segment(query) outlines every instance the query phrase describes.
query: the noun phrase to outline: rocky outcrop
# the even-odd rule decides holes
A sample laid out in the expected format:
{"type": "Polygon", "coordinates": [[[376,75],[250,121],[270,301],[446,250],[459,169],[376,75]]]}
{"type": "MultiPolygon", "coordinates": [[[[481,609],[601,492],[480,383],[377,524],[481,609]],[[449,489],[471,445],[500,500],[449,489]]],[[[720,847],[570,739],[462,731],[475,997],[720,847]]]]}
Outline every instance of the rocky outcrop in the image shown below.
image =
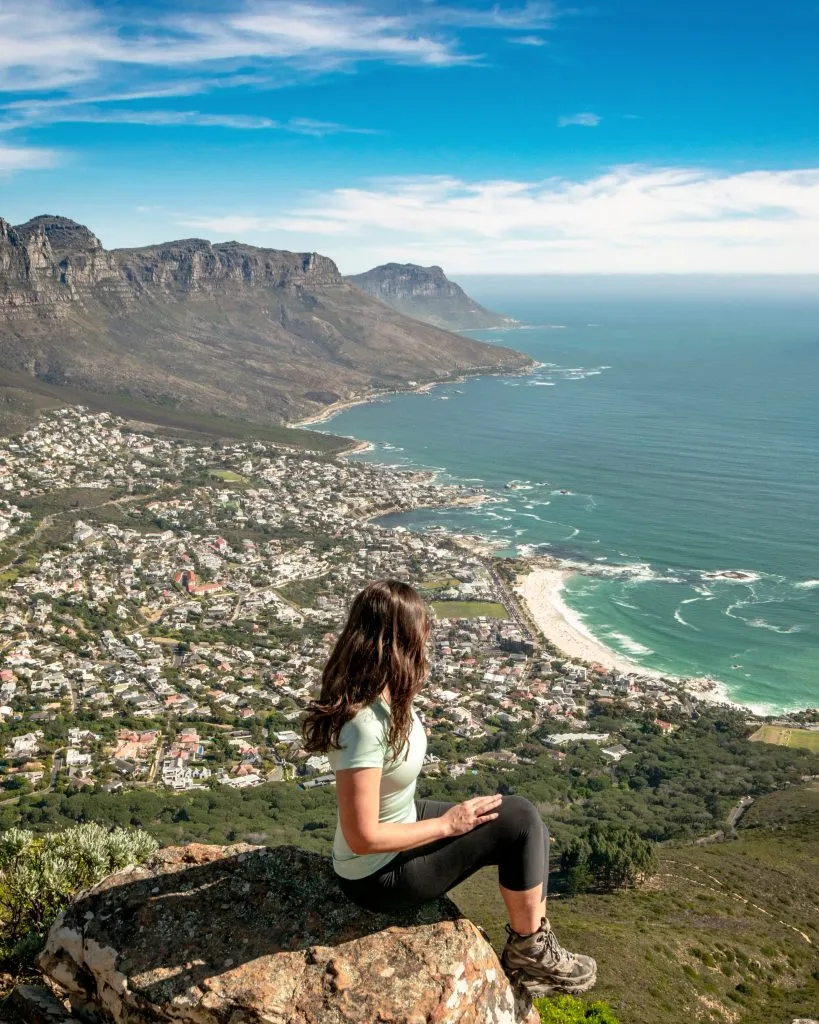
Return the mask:
{"type": "MultiPolygon", "coordinates": [[[[70,1015],[61,1001],[56,998],[50,991],[41,987],[21,984],[15,987],[9,996],[8,1008],[13,1015],[12,1020],[26,1024],[82,1024],[78,1020],[70,1015]]],[[[3,1015],[0,1020],[9,1019],[3,1015]]]]}
{"type": "Polygon", "coordinates": [[[180,408],[265,422],[291,420],[332,403],[399,386],[406,381],[444,380],[466,373],[517,369],[531,362],[517,352],[482,344],[408,319],[345,282],[333,261],[322,255],[257,248],[237,242],[214,244],[202,239],[188,239],[140,248],[107,251],[90,229],[60,216],[39,216],[16,228],[0,219],[0,370],[28,374],[48,382],[180,408]]]}
{"type": "Polygon", "coordinates": [[[152,1024],[160,1021],[190,1024],[402,1024],[533,1024],[539,1019],[529,1003],[518,1006],[496,956],[481,932],[447,898],[400,917],[376,914],[357,908],[343,897],[327,859],[294,847],[194,846],[164,849],[146,866],[130,868],[110,876],[69,907],[52,927],[39,966],[58,994],[67,995],[76,1018],[96,1024],[152,1024]]]}
{"type": "Polygon", "coordinates": [[[440,266],[423,267],[418,265],[389,263],[359,275],[348,276],[346,280],[360,289],[401,313],[442,328],[453,330],[492,328],[514,324],[514,320],[488,310],[469,297],[460,286],[449,280],[440,266]]]}

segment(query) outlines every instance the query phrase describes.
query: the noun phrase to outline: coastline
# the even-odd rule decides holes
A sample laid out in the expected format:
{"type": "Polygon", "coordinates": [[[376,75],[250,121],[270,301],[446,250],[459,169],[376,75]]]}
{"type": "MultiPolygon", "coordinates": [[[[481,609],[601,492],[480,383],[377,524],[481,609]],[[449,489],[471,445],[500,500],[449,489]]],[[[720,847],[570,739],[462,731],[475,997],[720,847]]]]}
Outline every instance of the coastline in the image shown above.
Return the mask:
{"type": "Polygon", "coordinates": [[[607,646],[588,631],[579,619],[568,607],[562,597],[563,585],[578,571],[554,566],[548,568],[532,565],[531,571],[518,579],[515,592],[525,603],[533,619],[545,638],[563,654],[571,659],[598,665],[608,670],[674,683],[699,700],[726,705],[756,714],[750,707],[730,698],[724,683],[708,678],[682,678],[645,667],[607,646]]]}
{"type": "Polygon", "coordinates": [[[461,383],[473,378],[493,376],[517,376],[529,374],[541,366],[539,362],[532,360],[530,364],[514,369],[478,369],[453,376],[417,384],[409,383],[403,387],[385,390],[379,390],[335,402],[314,414],[294,422],[288,422],[285,426],[292,429],[308,428],[328,421],[341,412],[354,407],[375,402],[383,398],[405,394],[425,394],[437,387],[461,383]]]}
{"type": "Polygon", "coordinates": [[[293,429],[303,429],[329,420],[338,413],[361,404],[367,404],[377,399],[381,395],[374,393],[368,396],[344,400],[333,403],[314,415],[301,419],[295,422],[287,422],[286,427],[293,429]]]}
{"type": "MultiPolygon", "coordinates": [[[[333,403],[314,415],[296,422],[286,424],[289,428],[300,429],[329,421],[336,415],[351,408],[361,405],[373,403],[381,398],[403,394],[422,394],[427,393],[437,386],[462,382],[468,378],[462,376],[438,381],[433,381],[388,391],[377,391],[358,397],[343,400],[333,403]]],[[[483,376],[482,373],[475,376],[483,376]]]]}
{"type": "Polygon", "coordinates": [[[525,602],[535,622],[545,637],[569,658],[598,665],[625,673],[635,673],[660,678],[661,673],[645,668],[610,648],[593,636],[571,612],[564,602],[561,592],[566,581],[576,573],[571,570],[557,567],[547,568],[533,567],[532,571],[518,580],[515,591],[525,602]]]}
{"type": "MultiPolygon", "coordinates": [[[[669,691],[684,691],[699,701],[732,707],[758,717],[789,713],[789,709],[748,704],[732,698],[725,682],[708,677],[685,677],[647,667],[608,646],[589,631],[562,597],[564,583],[576,573],[584,573],[582,568],[567,568],[555,563],[545,568],[540,557],[537,561],[525,559],[531,572],[519,578],[515,591],[527,606],[538,628],[547,640],[566,657],[638,677],[667,683],[669,691]]],[[[515,371],[499,371],[482,374],[468,374],[388,391],[379,391],[334,403],[313,416],[290,425],[296,427],[310,427],[327,421],[348,408],[373,402],[394,395],[427,393],[440,386],[462,382],[473,376],[493,376],[526,375],[540,363],[515,371]]],[[[450,537],[479,558],[492,558],[498,543],[479,534],[462,534],[448,531],[450,537]]],[[[503,500],[490,492],[457,496],[425,507],[450,507],[503,500]]],[[[338,455],[342,458],[376,449],[376,444],[350,436],[351,447],[338,455]]],[[[403,511],[393,509],[378,513],[377,519],[391,511],[403,511]]]]}
{"type": "Polygon", "coordinates": [[[358,454],[374,450],[375,446],[372,442],[364,441],[358,441],[350,447],[338,453],[338,458],[346,458],[358,454]]]}

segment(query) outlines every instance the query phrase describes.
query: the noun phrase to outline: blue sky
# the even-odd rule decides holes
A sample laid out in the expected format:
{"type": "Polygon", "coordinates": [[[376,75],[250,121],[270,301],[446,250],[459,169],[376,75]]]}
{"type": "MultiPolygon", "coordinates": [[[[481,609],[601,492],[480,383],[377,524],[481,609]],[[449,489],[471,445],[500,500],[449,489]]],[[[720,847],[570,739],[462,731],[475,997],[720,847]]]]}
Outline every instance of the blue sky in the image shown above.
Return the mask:
{"type": "Polygon", "coordinates": [[[442,263],[450,272],[819,272],[819,4],[814,0],[689,0],[684,4],[645,0],[598,0],[591,5],[440,0],[335,2],[331,0],[177,0],[173,3],[75,0],[3,0],[0,4],[0,214],[15,223],[41,212],[60,213],[86,223],[112,248],[193,235],[329,254],[349,273],[389,260],[442,263]]]}

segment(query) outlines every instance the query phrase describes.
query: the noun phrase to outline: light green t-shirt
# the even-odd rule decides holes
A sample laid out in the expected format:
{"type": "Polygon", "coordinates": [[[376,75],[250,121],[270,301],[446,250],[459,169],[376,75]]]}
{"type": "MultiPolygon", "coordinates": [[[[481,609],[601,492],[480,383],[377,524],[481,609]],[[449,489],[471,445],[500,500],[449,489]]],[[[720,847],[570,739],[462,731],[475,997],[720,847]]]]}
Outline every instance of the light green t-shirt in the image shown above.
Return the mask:
{"type": "MultiPolygon", "coordinates": [[[[340,750],[329,750],[327,755],[333,771],[356,768],[382,768],[380,791],[379,822],[410,823],[417,820],[414,798],[417,778],[426,752],[427,743],[424,729],[416,713],[412,711],[412,723],[407,746],[399,760],[387,760],[387,748],[390,717],[389,705],[380,699],[359,712],[343,726],[339,736],[340,750]]],[[[333,849],[333,863],[336,873],[347,879],[360,879],[374,873],[396,856],[397,852],[357,855],[349,848],[338,820],[333,849]]]]}

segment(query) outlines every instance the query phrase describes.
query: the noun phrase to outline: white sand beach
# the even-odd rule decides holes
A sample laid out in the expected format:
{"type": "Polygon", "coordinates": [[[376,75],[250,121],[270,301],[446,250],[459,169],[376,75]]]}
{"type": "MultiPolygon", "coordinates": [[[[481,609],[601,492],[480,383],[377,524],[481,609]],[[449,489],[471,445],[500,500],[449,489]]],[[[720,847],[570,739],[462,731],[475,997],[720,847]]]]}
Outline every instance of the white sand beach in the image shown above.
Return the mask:
{"type": "Polygon", "coordinates": [[[339,453],[337,457],[341,458],[345,458],[356,454],[360,454],[364,452],[375,450],[375,445],[367,441],[358,441],[351,447],[339,453]]]}
{"type": "Polygon", "coordinates": [[[685,689],[699,700],[749,710],[747,706],[731,700],[724,683],[710,678],[690,678],[682,679],[644,667],[608,647],[590,633],[576,615],[566,606],[561,593],[564,583],[575,573],[571,570],[557,567],[537,568],[519,580],[515,590],[526,603],[533,618],[545,637],[568,657],[581,661],[598,664],[608,669],[658,678],[676,679],[685,689]]]}
{"type": "Polygon", "coordinates": [[[534,620],[546,638],[568,657],[582,661],[594,663],[626,673],[637,672],[643,675],[660,676],[659,672],[644,668],[608,647],[594,637],[564,603],[561,593],[565,581],[573,575],[572,571],[555,567],[551,568],[537,568],[519,581],[516,590],[526,603],[534,620]]]}

